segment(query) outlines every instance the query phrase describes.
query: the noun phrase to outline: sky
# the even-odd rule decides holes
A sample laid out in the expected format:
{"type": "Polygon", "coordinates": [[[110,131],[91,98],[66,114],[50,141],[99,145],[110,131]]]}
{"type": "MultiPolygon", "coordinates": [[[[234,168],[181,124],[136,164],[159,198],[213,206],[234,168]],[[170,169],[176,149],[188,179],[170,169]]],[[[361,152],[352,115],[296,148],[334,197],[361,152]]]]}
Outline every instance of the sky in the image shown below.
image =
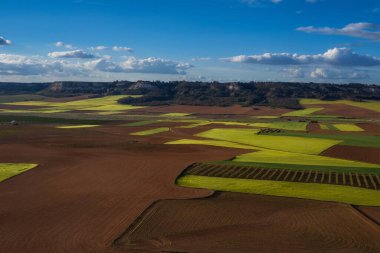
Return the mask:
{"type": "Polygon", "coordinates": [[[83,81],[145,80],[233,81],[294,81],[301,82],[368,83],[380,84],[380,1],[374,0],[179,0],[0,0],[0,81],[35,82],[74,80],[83,81]]]}

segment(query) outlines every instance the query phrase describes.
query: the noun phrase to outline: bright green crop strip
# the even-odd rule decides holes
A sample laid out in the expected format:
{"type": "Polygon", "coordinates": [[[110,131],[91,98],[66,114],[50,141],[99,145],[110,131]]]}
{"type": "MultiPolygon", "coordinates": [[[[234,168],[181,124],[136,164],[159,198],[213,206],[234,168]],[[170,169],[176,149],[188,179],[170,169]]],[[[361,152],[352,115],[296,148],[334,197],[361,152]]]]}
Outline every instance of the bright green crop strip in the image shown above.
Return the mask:
{"type": "Polygon", "coordinates": [[[219,191],[236,192],[267,195],[298,198],[346,203],[355,205],[372,206],[380,206],[380,191],[361,188],[337,185],[320,184],[312,183],[301,183],[276,181],[258,180],[245,179],[223,178],[187,175],[182,177],[177,180],[178,185],[186,187],[207,189],[219,191]]]}
{"type": "Polygon", "coordinates": [[[275,133],[270,135],[273,136],[292,136],[296,137],[315,138],[327,139],[336,140],[340,140],[344,141],[340,144],[342,145],[354,146],[367,147],[376,147],[380,148],[380,136],[374,136],[358,135],[338,134],[340,135],[322,134],[305,133],[293,132],[286,132],[282,133],[275,133]]]}
{"type": "Polygon", "coordinates": [[[308,123],[306,122],[298,122],[290,121],[286,121],[284,122],[280,122],[262,123],[256,123],[250,124],[250,126],[264,128],[270,128],[287,130],[302,131],[306,131],[306,130],[308,123]]]}
{"type": "Polygon", "coordinates": [[[178,145],[205,145],[221,147],[232,148],[245,149],[252,150],[256,149],[253,147],[248,145],[240,144],[232,142],[217,140],[202,140],[184,139],[180,139],[182,140],[178,140],[165,143],[165,144],[178,145]]]}
{"type": "Polygon", "coordinates": [[[261,135],[256,134],[259,130],[251,129],[218,129],[214,129],[197,134],[196,136],[201,137],[219,140],[228,141],[260,148],[267,149],[275,150],[292,152],[304,154],[318,154],[331,147],[342,142],[339,140],[333,140],[313,138],[301,137],[303,138],[296,137],[282,138],[278,138],[281,136],[261,135]]]}
{"type": "Polygon", "coordinates": [[[88,128],[98,127],[100,125],[69,125],[65,126],[59,126],[55,128],[64,129],[73,129],[88,128]]]}
{"type": "Polygon", "coordinates": [[[323,110],[325,108],[308,108],[306,109],[294,111],[287,113],[286,113],[281,116],[288,116],[299,117],[306,116],[319,111],[323,110]]]}
{"type": "Polygon", "coordinates": [[[142,136],[151,135],[163,132],[166,132],[170,130],[168,127],[160,127],[162,128],[157,128],[143,131],[132,133],[131,134],[131,135],[142,136]]]}
{"type": "Polygon", "coordinates": [[[311,99],[301,99],[300,102],[303,105],[310,105],[329,104],[344,104],[361,108],[377,112],[380,112],[380,102],[378,101],[366,101],[360,102],[348,100],[325,101],[324,100],[312,99],[311,99]]]}
{"type": "Polygon", "coordinates": [[[17,175],[28,170],[35,168],[37,165],[38,164],[34,164],[16,163],[0,163],[0,182],[5,180],[9,178],[17,175]]]}
{"type": "Polygon", "coordinates": [[[147,120],[145,121],[141,121],[129,123],[124,124],[121,126],[143,126],[152,124],[157,123],[158,123],[158,121],[152,120],[147,120]]]}
{"type": "Polygon", "coordinates": [[[159,116],[168,117],[183,117],[191,115],[187,113],[165,113],[167,114],[163,114],[159,116]]]}
{"type": "Polygon", "coordinates": [[[286,164],[320,166],[350,167],[376,168],[380,169],[380,165],[362,162],[348,160],[329,157],[322,156],[318,155],[312,155],[295,153],[287,152],[272,150],[263,150],[256,152],[250,153],[237,156],[233,161],[236,162],[243,162],[250,163],[248,162],[263,163],[273,163],[286,164]]]}
{"type": "Polygon", "coordinates": [[[364,131],[363,129],[354,124],[333,124],[334,127],[340,131],[346,131],[357,132],[364,131]]]}

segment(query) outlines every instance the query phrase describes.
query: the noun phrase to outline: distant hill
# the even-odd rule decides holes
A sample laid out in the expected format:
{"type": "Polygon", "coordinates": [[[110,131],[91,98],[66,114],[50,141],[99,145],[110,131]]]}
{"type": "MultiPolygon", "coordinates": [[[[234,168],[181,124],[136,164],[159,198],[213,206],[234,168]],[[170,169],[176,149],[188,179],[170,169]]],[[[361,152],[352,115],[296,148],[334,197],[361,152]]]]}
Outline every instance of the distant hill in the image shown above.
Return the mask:
{"type": "Polygon", "coordinates": [[[144,81],[132,82],[126,81],[104,82],[72,82],[34,83],[0,83],[0,95],[28,94],[30,93],[56,97],[63,97],[87,94],[94,96],[114,95],[125,94],[144,95],[143,97],[137,98],[126,98],[119,101],[120,103],[138,105],[163,105],[167,104],[200,105],[227,106],[235,104],[239,104],[243,106],[262,105],[295,109],[300,108],[297,98],[315,98],[325,100],[330,100],[345,99],[356,100],[369,99],[380,100],[380,85],[347,84],[298,83],[280,82],[251,82],[247,83],[233,82],[229,83],[209,82],[196,82],[176,81],[170,82],[152,81],[144,81]]]}

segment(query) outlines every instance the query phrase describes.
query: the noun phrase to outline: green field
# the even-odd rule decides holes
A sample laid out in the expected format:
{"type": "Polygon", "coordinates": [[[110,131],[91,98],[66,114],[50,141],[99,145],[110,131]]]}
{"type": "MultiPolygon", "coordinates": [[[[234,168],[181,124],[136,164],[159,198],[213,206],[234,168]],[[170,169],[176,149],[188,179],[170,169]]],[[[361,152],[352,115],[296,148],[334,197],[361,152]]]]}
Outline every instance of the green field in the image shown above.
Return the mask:
{"type": "Polygon", "coordinates": [[[163,132],[166,132],[170,130],[168,127],[160,127],[162,128],[157,128],[143,131],[132,133],[131,134],[131,135],[140,136],[144,136],[151,135],[163,132]]]}
{"type": "Polygon", "coordinates": [[[163,114],[159,116],[168,117],[182,117],[189,116],[192,114],[184,113],[165,113],[167,114],[163,114]]]}
{"type": "Polygon", "coordinates": [[[207,189],[219,191],[239,192],[244,193],[258,194],[276,196],[302,198],[315,200],[328,201],[347,203],[355,205],[372,206],[380,206],[380,191],[361,188],[337,185],[306,183],[301,183],[277,181],[242,179],[222,178],[187,175],[179,178],[177,182],[178,185],[187,187],[207,189]]]}
{"type": "MultiPolygon", "coordinates": [[[[47,108],[40,109],[42,108],[23,110],[9,110],[6,112],[11,112],[20,113],[24,111],[29,112],[52,113],[56,112],[75,111],[94,111],[113,112],[128,111],[126,110],[144,108],[140,106],[135,106],[119,104],[118,101],[120,99],[131,95],[118,95],[116,96],[109,96],[98,98],[85,99],[73,101],[65,102],[59,102],[37,101],[30,101],[7,103],[3,103],[8,105],[31,106],[42,106],[47,108]]],[[[132,97],[137,97],[136,95],[132,97]]]]}
{"type": "Polygon", "coordinates": [[[380,102],[378,101],[366,101],[360,102],[348,100],[327,101],[324,100],[312,99],[301,99],[300,101],[301,105],[314,105],[333,104],[343,104],[361,108],[377,112],[380,112],[380,102]]]}
{"type": "Polygon", "coordinates": [[[216,129],[218,128],[197,134],[196,136],[201,137],[212,139],[234,142],[237,143],[251,146],[257,149],[267,149],[292,152],[303,154],[318,154],[331,147],[342,142],[339,140],[335,140],[312,138],[302,137],[282,136],[282,139],[280,136],[264,135],[257,135],[258,130],[254,129],[216,129]]]}
{"type": "Polygon", "coordinates": [[[98,125],[68,125],[66,126],[58,126],[55,128],[64,129],[73,129],[88,128],[92,128],[100,126],[98,125]]]}
{"type": "Polygon", "coordinates": [[[325,108],[308,108],[306,109],[294,111],[287,113],[286,113],[281,116],[288,116],[299,117],[306,116],[319,111],[323,110],[325,108]]]}
{"type": "Polygon", "coordinates": [[[251,146],[237,143],[227,141],[217,140],[204,140],[184,139],[180,139],[182,140],[178,140],[165,143],[165,144],[178,145],[206,145],[219,147],[234,148],[243,149],[254,150],[255,148],[251,146]]]}
{"type": "Polygon", "coordinates": [[[262,128],[266,128],[281,129],[285,130],[302,131],[306,131],[308,123],[306,122],[284,121],[286,122],[280,122],[262,123],[256,123],[250,124],[250,126],[262,128]]]}
{"type": "Polygon", "coordinates": [[[375,147],[380,148],[380,136],[357,135],[339,134],[315,134],[311,133],[289,132],[285,132],[283,133],[274,133],[269,135],[274,136],[289,136],[300,137],[309,138],[307,137],[313,138],[317,138],[335,140],[341,140],[341,145],[355,146],[362,147],[375,147]]]}
{"type": "Polygon", "coordinates": [[[364,131],[363,129],[354,124],[333,124],[333,127],[340,131],[359,132],[364,131]]]}
{"type": "Polygon", "coordinates": [[[265,150],[236,156],[236,158],[231,161],[239,163],[248,163],[252,162],[257,163],[272,163],[298,165],[303,165],[307,169],[307,165],[318,166],[330,166],[342,168],[343,172],[345,167],[349,167],[378,168],[380,169],[380,165],[373,164],[342,159],[328,157],[316,155],[311,155],[296,153],[287,152],[272,150],[265,150]]]}
{"type": "Polygon", "coordinates": [[[5,180],[9,178],[17,175],[28,170],[35,168],[38,165],[36,164],[16,163],[0,163],[0,182],[5,180]]]}

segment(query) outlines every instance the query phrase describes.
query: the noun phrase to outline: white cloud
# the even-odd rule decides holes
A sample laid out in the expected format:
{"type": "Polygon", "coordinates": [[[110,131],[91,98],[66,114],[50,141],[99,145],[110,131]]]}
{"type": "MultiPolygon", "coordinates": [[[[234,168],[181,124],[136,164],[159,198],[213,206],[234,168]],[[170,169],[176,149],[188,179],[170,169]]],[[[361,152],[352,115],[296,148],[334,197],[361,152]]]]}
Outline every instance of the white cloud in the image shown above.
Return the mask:
{"type": "Polygon", "coordinates": [[[344,70],[336,69],[316,68],[310,73],[310,77],[318,79],[346,79],[353,80],[368,79],[370,76],[366,73],[362,71],[352,70],[344,70]]]}
{"type": "Polygon", "coordinates": [[[2,46],[11,45],[12,43],[12,41],[8,40],[1,36],[0,37],[0,48],[2,46]]]}
{"type": "Polygon", "coordinates": [[[58,47],[64,47],[68,49],[72,49],[76,48],[74,46],[69,44],[65,44],[64,42],[60,41],[59,41],[55,43],[55,46],[58,47]]]}
{"type": "Polygon", "coordinates": [[[242,55],[223,59],[221,59],[230,62],[252,64],[279,65],[309,65],[313,64],[318,65],[322,64],[324,65],[347,66],[364,66],[368,67],[375,66],[380,66],[380,59],[372,56],[366,55],[362,55],[355,53],[349,48],[334,48],[329,50],[322,54],[310,55],[304,55],[285,53],[267,53],[260,55],[250,55],[252,56],[242,55]]]}
{"type": "Polygon", "coordinates": [[[130,57],[125,61],[121,65],[125,72],[146,73],[174,74],[186,74],[186,70],[193,67],[190,63],[180,63],[175,61],[158,58],[152,57],[144,59],[138,59],[134,57],[130,57]]]}
{"type": "Polygon", "coordinates": [[[106,50],[109,48],[105,46],[96,46],[94,47],[90,47],[89,49],[93,51],[101,51],[106,50]]]}
{"type": "Polygon", "coordinates": [[[289,69],[284,69],[284,72],[288,74],[289,77],[296,78],[303,78],[305,77],[305,73],[303,69],[301,68],[291,68],[289,69]]]}
{"type": "Polygon", "coordinates": [[[320,27],[322,28],[314,27],[315,26],[300,27],[295,30],[308,33],[315,33],[329,35],[338,35],[362,38],[378,41],[380,42],[380,25],[372,23],[368,23],[362,22],[360,23],[353,23],[349,24],[342,28],[320,27]]]}
{"type": "Polygon", "coordinates": [[[72,58],[87,59],[96,58],[98,57],[92,54],[88,53],[87,53],[81,50],[75,50],[71,51],[55,52],[48,53],[50,54],[47,55],[53,58],[72,58]]]}
{"type": "Polygon", "coordinates": [[[175,75],[182,74],[186,74],[186,70],[194,66],[187,63],[182,63],[174,61],[152,57],[144,59],[137,59],[132,57],[122,62],[113,62],[109,59],[104,58],[83,62],[76,62],[59,59],[51,59],[38,56],[26,56],[6,54],[0,54],[0,76],[55,76],[89,76],[93,75],[97,72],[106,73],[138,73],[171,74],[175,75]]]}
{"type": "Polygon", "coordinates": [[[132,48],[120,46],[113,46],[112,49],[114,51],[125,51],[132,52],[133,50],[132,48]]]}

